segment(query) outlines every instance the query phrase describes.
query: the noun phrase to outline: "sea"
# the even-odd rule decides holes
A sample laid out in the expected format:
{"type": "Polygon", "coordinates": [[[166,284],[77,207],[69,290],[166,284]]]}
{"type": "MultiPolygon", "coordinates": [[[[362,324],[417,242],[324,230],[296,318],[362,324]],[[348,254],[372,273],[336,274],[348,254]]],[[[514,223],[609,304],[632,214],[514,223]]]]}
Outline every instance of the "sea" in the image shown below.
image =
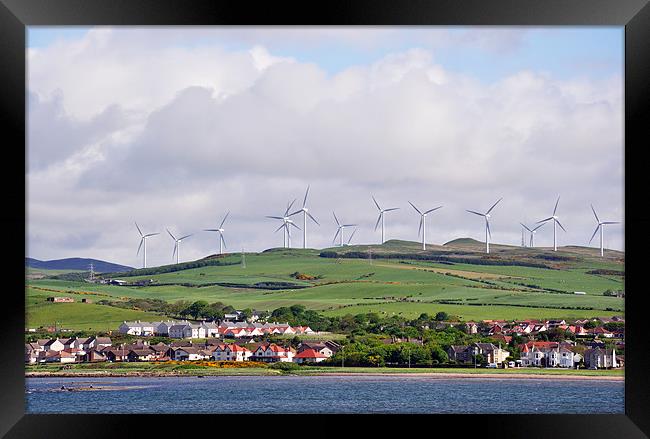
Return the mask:
{"type": "Polygon", "coordinates": [[[26,378],[26,412],[34,414],[45,413],[155,413],[301,413],[414,413],[425,414],[448,413],[504,413],[535,414],[558,413],[577,414],[624,413],[624,381],[551,379],[448,378],[413,376],[240,376],[178,377],[26,378]]]}

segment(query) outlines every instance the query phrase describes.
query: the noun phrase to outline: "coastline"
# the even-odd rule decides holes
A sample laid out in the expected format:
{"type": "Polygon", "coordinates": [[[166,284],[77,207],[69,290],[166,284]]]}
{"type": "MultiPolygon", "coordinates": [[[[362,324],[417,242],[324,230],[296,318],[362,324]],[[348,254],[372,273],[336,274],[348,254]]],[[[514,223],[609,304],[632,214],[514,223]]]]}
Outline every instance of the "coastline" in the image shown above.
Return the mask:
{"type": "Polygon", "coordinates": [[[571,373],[527,373],[523,372],[479,373],[441,371],[437,372],[430,371],[422,372],[358,372],[354,371],[346,372],[338,370],[332,371],[307,371],[295,373],[283,373],[275,370],[249,371],[230,371],[236,373],[210,373],[210,371],[177,372],[173,371],[150,371],[144,372],[126,371],[122,373],[111,371],[75,372],[67,371],[38,371],[25,373],[25,378],[95,378],[106,377],[110,378],[179,377],[193,378],[211,376],[307,376],[322,377],[326,376],[341,377],[378,377],[421,378],[454,379],[519,379],[523,380],[538,379],[624,381],[624,375],[602,375],[571,373]]]}

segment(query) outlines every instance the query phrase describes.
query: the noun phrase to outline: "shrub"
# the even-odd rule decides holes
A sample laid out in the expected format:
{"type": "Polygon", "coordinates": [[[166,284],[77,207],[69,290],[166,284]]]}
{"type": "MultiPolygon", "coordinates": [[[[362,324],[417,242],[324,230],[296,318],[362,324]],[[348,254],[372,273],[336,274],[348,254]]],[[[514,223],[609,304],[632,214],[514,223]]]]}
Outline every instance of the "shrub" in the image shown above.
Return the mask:
{"type": "Polygon", "coordinates": [[[270,368],[283,371],[293,371],[298,369],[301,367],[297,364],[292,362],[278,362],[271,365],[270,368]]]}

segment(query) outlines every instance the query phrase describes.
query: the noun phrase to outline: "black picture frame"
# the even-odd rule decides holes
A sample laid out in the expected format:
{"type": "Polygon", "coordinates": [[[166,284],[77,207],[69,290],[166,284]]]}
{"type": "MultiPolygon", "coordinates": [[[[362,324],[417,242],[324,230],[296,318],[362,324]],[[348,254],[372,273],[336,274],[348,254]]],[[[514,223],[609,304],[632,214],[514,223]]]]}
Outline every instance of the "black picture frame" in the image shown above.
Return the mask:
{"type": "MultiPolygon", "coordinates": [[[[492,0],[399,1],[391,0],[333,0],[316,4],[294,1],[249,3],[232,1],[116,0],[0,0],[0,124],[5,141],[5,164],[2,174],[4,211],[0,218],[3,231],[9,231],[9,248],[4,253],[6,269],[3,302],[3,340],[0,358],[0,433],[10,438],[101,437],[171,434],[174,425],[192,426],[213,434],[216,423],[224,420],[214,415],[25,415],[24,362],[24,267],[19,254],[25,251],[25,140],[26,78],[25,49],[26,25],[238,25],[513,25],[536,26],[561,25],[602,25],[625,26],[625,194],[643,194],[646,186],[643,153],[648,144],[646,127],[650,121],[650,7],[647,0],[492,0]]],[[[383,432],[390,425],[403,425],[413,435],[415,427],[426,427],[425,434],[441,434],[441,427],[451,427],[447,434],[461,437],[486,434],[504,437],[589,438],[639,438],[650,436],[649,347],[644,316],[642,279],[644,250],[649,245],[647,230],[650,220],[641,209],[645,197],[626,197],[625,222],[626,279],[628,294],[626,298],[626,330],[625,415],[517,415],[517,408],[513,408],[513,415],[400,415],[398,420],[383,416],[359,416],[355,421],[364,428],[364,436],[383,432]]],[[[284,415],[251,419],[251,415],[227,415],[235,424],[244,423],[249,431],[255,425],[270,420],[278,425],[319,425],[323,420],[302,416],[298,419],[284,415]]],[[[341,420],[349,415],[324,420],[329,429],[316,428],[318,434],[334,435],[342,427],[341,420]]]]}

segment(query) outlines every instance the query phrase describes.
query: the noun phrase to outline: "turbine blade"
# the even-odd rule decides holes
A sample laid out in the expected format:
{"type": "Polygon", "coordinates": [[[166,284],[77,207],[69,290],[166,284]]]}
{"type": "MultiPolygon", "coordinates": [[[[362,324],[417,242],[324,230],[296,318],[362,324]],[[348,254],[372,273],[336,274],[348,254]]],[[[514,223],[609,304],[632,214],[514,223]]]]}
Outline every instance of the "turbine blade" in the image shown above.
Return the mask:
{"type": "Polygon", "coordinates": [[[531,233],[530,235],[529,246],[532,247],[533,243],[533,234],[531,233]]]}
{"type": "Polygon", "coordinates": [[[376,223],[375,228],[374,230],[376,231],[378,227],[383,214],[384,213],[380,213],[378,217],[378,219],[376,223]]]}
{"type": "Polygon", "coordinates": [[[418,237],[420,236],[422,229],[423,221],[424,217],[421,213],[420,223],[419,221],[418,237]]]}
{"type": "Polygon", "coordinates": [[[224,237],[222,233],[220,235],[220,239],[223,244],[224,248],[227,248],[226,242],[224,237]]]}
{"type": "Polygon", "coordinates": [[[343,227],[353,227],[358,225],[356,224],[347,224],[343,225],[343,227]]]}
{"type": "Polygon", "coordinates": [[[527,227],[527,226],[522,223],[520,223],[524,228],[530,232],[532,232],[532,230],[527,227]]]}
{"type": "Polygon", "coordinates": [[[620,222],[603,222],[600,224],[620,224],[620,222]]]}
{"type": "Polygon", "coordinates": [[[301,230],[300,227],[298,227],[295,223],[291,222],[292,223],[287,223],[294,227],[298,229],[299,230],[301,230]]]}
{"type": "Polygon", "coordinates": [[[149,233],[151,234],[144,235],[144,237],[148,237],[158,235],[161,233],[149,233]]]}
{"type": "Polygon", "coordinates": [[[223,226],[225,222],[228,217],[230,212],[227,212],[227,213],[224,217],[219,227],[220,230],[223,226]]]}
{"type": "Polygon", "coordinates": [[[537,222],[537,224],[546,222],[553,219],[553,217],[548,217],[550,218],[547,218],[537,222]]]}
{"type": "Polygon", "coordinates": [[[316,219],[308,212],[306,212],[307,216],[313,220],[316,224],[320,226],[320,225],[316,219]]]}
{"type": "Polygon", "coordinates": [[[496,202],[492,206],[486,213],[487,214],[489,214],[494,208],[503,198],[501,198],[496,202]]]}
{"type": "Polygon", "coordinates": [[[174,246],[172,257],[172,261],[173,260],[176,253],[177,249],[178,242],[176,242],[174,246]]]}
{"type": "Polygon", "coordinates": [[[167,229],[166,229],[168,233],[172,238],[172,239],[176,240],[176,239],[172,233],[167,229]]]}
{"type": "Polygon", "coordinates": [[[489,222],[486,217],[486,226],[488,233],[488,234],[491,239],[491,232],[489,224],[489,222]]]}
{"type": "Polygon", "coordinates": [[[409,201],[408,201],[411,206],[421,215],[422,215],[422,213],[414,204],[409,201]]]}
{"type": "Polygon", "coordinates": [[[592,204],[591,206],[592,212],[593,212],[595,217],[597,221],[597,223],[600,223],[600,221],[597,215],[593,206],[592,204]]]}
{"type": "Polygon", "coordinates": [[[281,220],[285,219],[283,217],[275,216],[266,216],[266,218],[277,219],[281,220]]]}
{"type": "Polygon", "coordinates": [[[534,229],[530,232],[533,232],[540,228],[547,223],[545,222],[542,223],[537,226],[538,227],[532,228],[534,229]]]}
{"type": "Polygon", "coordinates": [[[336,239],[341,231],[341,230],[340,226],[338,229],[337,227],[337,231],[333,239],[333,243],[337,242],[336,241],[336,239]]]}
{"type": "Polygon", "coordinates": [[[560,197],[559,195],[555,205],[553,213],[553,216],[557,215],[556,214],[557,209],[560,197]]]}
{"type": "Polygon", "coordinates": [[[274,233],[276,233],[281,229],[286,226],[285,225],[283,222],[282,226],[281,224],[279,228],[278,226],[278,230],[277,228],[274,233]]]}
{"type": "Polygon", "coordinates": [[[301,208],[300,210],[298,210],[292,213],[288,214],[289,218],[291,216],[293,216],[303,211],[302,210],[301,208]]]}
{"type": "Polygon", "coordinates": [[[439,206],[432,209],[428,210],[423,214],[427,214],[439,209],[443,207],[444,206],[439,206]]]}
{"type": "Polygon", "coordinates": [[[598,231],[601,226],[600,224],[599,224],[594,231],[594,232],[591,237],[589,241],[589,245],[590,244],[598,231]]]}
{"type": "Polygon", "coordinates": [[[310,187],[310,185],[309,184],[305,194],[302,207],[304,208],[306,205],[306,203],[310,187]]]}
{"type": "Polygon", "coordinates": [[[143,236],[143,235],[137,223],[138,222],[134,222],[137,229],[141,236],[143,236]]]}
{"type": "Polygon", "coordinates": [[[556,219],[557,224],[562,228],[562,230],[566,232],[566,230],[559,221],[559,220],[556,219]]]}
{"type": "Polygon", "coordinates": [[[381,211],[381,209],[379,205],[374,196],[372,196],[372,198],[379,211],[381,211]]]}
{"type": "Polygon", "coordinates": [[[397,207],[395,208],[393,208],[385,209],[384,212],[394,211],[395,210],[399,210],[399,208],[397,207]]]}
{"type": "Polygon", "coordinates": [[[193,235],[194,234],[189,234],[184,236],[180,238],[179,237],[179,241],[180,241],[189,237],[193,235]]]}
{"type": "Polygon", "coordinates": [[[202,231],[217,232],[220,230],[216,229],[205,229],[202,231]]]}
{"type": "Polygon", "coordinates": [[[485,214],[470,210],[466,210],[466,211],[477,215],[482,216],[483,216],[484,218],[485,214]]]}
{"type": "Polygon", "coordinates": [[[288,206],[285,212],[285,216],[287,216],[290,210],[294,203],[295,203],[296,199],[294,199],[288,206]]]}
{"type": "Polygon", "coordinates": [[[340,226],[340,223],[334,212],[333,211],[333,215],[338,226],[340,226]]]}
{"type": "Polygon", "coordinates": [[[138,250],[136,254],[137,255],[139,255],[139,252],[141,248],[145,238],[143,237],[142,236],[140,243],[139,248],[138,246],[138,250]]]}
{"type": "Polygon", "coordinates": [[[349,238],[347,242],[347,244],[351,244],[350,243],[353,237],[357,230],[356,228],[355,228],[349,238]]]}

